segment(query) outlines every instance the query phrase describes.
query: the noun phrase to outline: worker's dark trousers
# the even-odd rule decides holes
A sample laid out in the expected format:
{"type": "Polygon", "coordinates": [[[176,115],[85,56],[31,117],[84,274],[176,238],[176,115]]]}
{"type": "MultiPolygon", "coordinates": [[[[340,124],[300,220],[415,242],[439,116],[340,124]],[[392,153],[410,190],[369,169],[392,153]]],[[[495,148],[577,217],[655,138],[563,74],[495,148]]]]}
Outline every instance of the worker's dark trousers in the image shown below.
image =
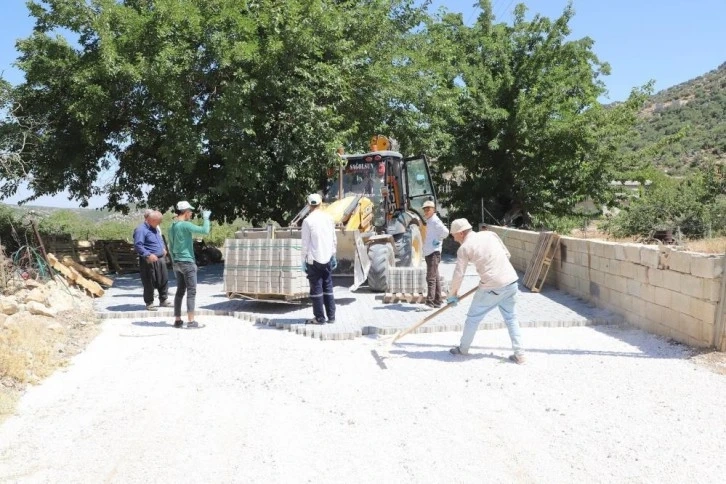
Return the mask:
{"type": "Polygon", "coordinates": [[[328,321],[335,320],[336,307],[333,290],[332,274],[332,270],[330,262],[324,265],[314,260],[313,264],[307,264],[307,275],[310,286],[310,297],[312,301],[314,317],[319,322],[324,322],[327,314],[328,321]]]}
{"type": "Polygon", "coordinates": [[[168,296],[168,270],[162,257],[155,262],[149,262],[144,258],[140,256],[139,261],[141,279],[143,286],[143,295],[144,301],[148,306],[154,302],[154,292],[158,289],[160,302],[165,301],[168,296]]]}
{"type": "Polygon", "coordinates": [[[439,266],[441,259],[441,252],[433,252],[432,254],[425,256],[426,265],[427,269],[426,278],[428,288],[427,293],[426,302],[428,303],[437,305],[442,303],[441,288],[439,273],[439,266]]]}

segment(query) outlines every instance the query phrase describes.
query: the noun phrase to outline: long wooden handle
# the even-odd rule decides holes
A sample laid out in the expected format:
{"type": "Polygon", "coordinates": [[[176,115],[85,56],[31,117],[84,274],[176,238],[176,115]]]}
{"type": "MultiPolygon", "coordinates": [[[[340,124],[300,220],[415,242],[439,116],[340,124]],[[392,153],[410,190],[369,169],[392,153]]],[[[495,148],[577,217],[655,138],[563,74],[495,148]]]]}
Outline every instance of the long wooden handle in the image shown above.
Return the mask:
{"type": "MultiPolygon", "coordinates": [[[[454,306],[448,303],[447,305],[435,311],[416,323],[402,331],[398,332],[393,338],[392,343],[396,342],[397,340],[413,331],[451,307],[454,306]]],[[[477,286],[468,291],[458,299],[461,300],[477,291],[479,287],[478,283],[477,286]]]]}

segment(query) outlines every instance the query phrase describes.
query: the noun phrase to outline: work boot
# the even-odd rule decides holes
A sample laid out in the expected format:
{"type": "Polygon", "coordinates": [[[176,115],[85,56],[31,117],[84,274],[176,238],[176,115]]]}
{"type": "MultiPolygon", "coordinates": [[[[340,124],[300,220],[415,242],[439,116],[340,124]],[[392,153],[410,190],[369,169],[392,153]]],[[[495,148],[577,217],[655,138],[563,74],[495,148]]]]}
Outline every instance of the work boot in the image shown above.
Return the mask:
{"type": "Polygon", "coordinates": [[[524,364],[526,360],[525,356],[522,354],[512,354],[507,358],[511,361],[517,364],[524,364]]]}

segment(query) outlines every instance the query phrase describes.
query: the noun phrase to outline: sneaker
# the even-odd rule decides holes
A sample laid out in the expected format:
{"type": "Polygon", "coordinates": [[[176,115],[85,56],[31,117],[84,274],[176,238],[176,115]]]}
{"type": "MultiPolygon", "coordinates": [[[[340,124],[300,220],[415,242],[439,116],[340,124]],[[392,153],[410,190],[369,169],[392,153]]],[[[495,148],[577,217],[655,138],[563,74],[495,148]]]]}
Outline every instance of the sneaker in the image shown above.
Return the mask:
{"type": "Polygon", "coordinates": [[[174,320],[173,326],[176,328],[182,328],[183,326],[183,321],[181,320],[176,320],[175,322],[174,320]]]}
{"type": "Polygon", "coordinates": [[[170,301],[166,300],[162,301],[160,301],[159,306],[160,307],[172,307],[173,305],[170,301]]]}
{"type": "Polygon", "coordinates": [[[448,351],[453,355],[462,355],[460,356],[467,355],[461,351],[459,346],[456,346],[452,348],[448,351]]]}
{"type": "Polygon", "coordinates": [[[335,319],[330,319],[326,322],[329,324],[333,324],[335,323],[335,319]]]}
{"type": "Polygon", "coordinates": [[[146,304],[146,310],[149,311],[157,311],[157,307],[152,304],[148,304],[147,306],[146,304]]]}
{"type": "Polygon", "coordinates": [[[525,356],[522,354],[512,354],[507,358],[511,361],[517,364],[524,364],[526,360],[525,356]]]}
{"type": "Polygon", "coordinates": [[[199,328],[200,325],[199,324],[197,321],[192,321],[187,323],[187,328],[199,328]]]}
{"type": "Polygon", "coordinates": [[[314,318],[308,320],[307,321],[306,319],[305,324],[318,325],[324,324],[326,322],[323,320],[318,320],[314,318]]]}
{"type": "Polygon", "coordinates": [[[444,303],[442,302],[434,302],[434,307],[438,309],[438,308],[442,308],[444,305],[444,303]]]}
{"type": "Polygon", "coordinates": [[[431,309],[435,309],[439,308],[432,302],[426,302],[425,305],[427,308],[431,309]]]}

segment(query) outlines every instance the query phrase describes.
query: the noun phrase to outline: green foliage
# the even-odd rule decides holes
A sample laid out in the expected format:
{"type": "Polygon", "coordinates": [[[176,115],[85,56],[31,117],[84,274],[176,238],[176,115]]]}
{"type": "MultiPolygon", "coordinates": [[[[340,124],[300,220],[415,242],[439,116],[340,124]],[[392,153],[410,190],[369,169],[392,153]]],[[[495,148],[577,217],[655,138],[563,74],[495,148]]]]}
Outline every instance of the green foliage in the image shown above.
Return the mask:
{"type": "Polygon", "coordinates": [[[726,106],[726,62],[714,70],[697,78],[658,93],[650,99],[642,112],[637,125],[637,134],[627,144],[628,149],[635,151],[649,144],[656,143],[687,128],[687,133],[668,143],[666,148],[654,155],[650,154],[646,160],[674,175],[683,175],[706,165],[710,160],[726,159],[726,118],[724,114],[726,106]]]}
{"type": "MultiPolygon", "coordinates": [[[[83,207],[96,192],[109,195],[109,208],[127,210],[130,203],[141,202],[153,206],[169,206],[180,199],[194,199],[229,221],[239,217],[258,223],[269,219],[284,222],[301,208],[306,193],[318,188],[323,170],[340,144],[352,150],[364,148],[371,134],[395,134],[409,151],[443,147],[437,112],[447,99],[437,87],[454,79],[433,61],[433,52],[422,29],[428,18],[413,0],[372,0],[368,1],[308,0],[274,1],[206,0],[106,1],[48,0],[28,3],[37,24],[31,36],[19,42],[19,65],[27,77],[16,93],[24,114],[42,116],[47,124],[34,148],[30,187],[36,195],[53,194],[66,189],[83,207]],[[60,28],[78,36],[78,46],[55,34],[60,28]],[[112,181],[103,185],[98,176],[109,169],[112,181]]],[[[4,193],[12,193],[18,185],[5,182],[4,193]]]]}
{"type": "Polygon", "coordinates": [[[525,20],[525,5],[516,6],[513,25],[495,22],[490,1],[480,1],[482,13],[471,29],[462,25],[452,26],[458,34],[452,36],[462,50],[457,65],[464,86],[458,101],[457,117],[451,124],[452,149],[441,159],[445,168],[463,166],[466,176],[460,185],[452,188],[449,200],[455,213],[476,218],[480,208],[472,200],[484,199],[489,210],[499,219],[509,210],[519,210],[527,224],[529,217],[562,216],[572,213],[576,204],[590,197],[597,204],[611,202],[610,182],[623,161],[619,148],[632,130],[637,111],[645,99],[647,89],[634,90],[627,101],[616,106],[604,107],[596,99],[606,91],[600,77],[609,73],[609,66],[598,59],[593,52],[591,39],[567,40],[571,32],[568,25],[574,13],[571,4],[557,20],[535,15],[531,21],[525,20]]]}
{"type": "Polygon", "coordinates": [[[618,236],[648,236],[655,230],[679,229],[686,236],[699,238],[709,234],[715,235],[726,232],[726,219],[723,215],[724,202],[724,179],[715,166],[710,167],[680,180],[656,171],[651,172],[652,183],[640,197],[636,198],[603,228],[618,236]]]}

